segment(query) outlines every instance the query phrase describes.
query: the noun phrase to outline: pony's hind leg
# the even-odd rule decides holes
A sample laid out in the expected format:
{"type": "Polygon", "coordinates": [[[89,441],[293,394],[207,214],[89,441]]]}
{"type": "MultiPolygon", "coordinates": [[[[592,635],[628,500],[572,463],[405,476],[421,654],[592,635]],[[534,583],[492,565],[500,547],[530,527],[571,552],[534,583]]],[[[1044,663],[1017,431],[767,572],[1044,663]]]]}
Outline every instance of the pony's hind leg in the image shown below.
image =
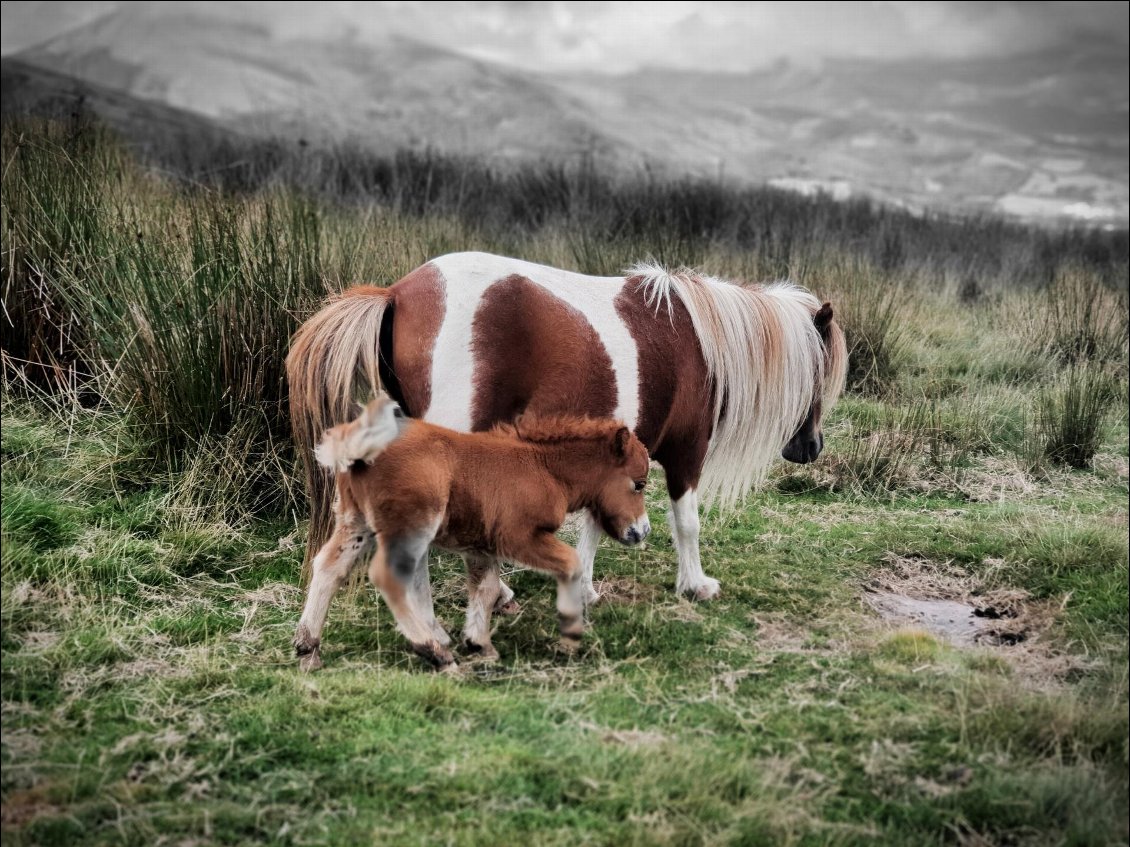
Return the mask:
{"type": "Polygon", "coordinates": [[[374,536],[360,515],[352,513],[339,517],[331,537],[318,552],[313,561],[311,579],[304,608],[293,642],[302,670],[309,671],[322,667],[320,656],[320,640],[329,606],[334,595],[348,576],[355,563],[372,545],[374,536]]]}
{"type": "Polygon", "coordinates": [[[486,659],[498,659],[498,653],[490,642],[491,617],[497,603],[501,598],[501,585],[498,562],[493,557],[474,554],[464,554],[468,577],[468,603],[463,638],[464,648],[486,659]]]}
{"type": "Polygon", "coordinates": [[[381,535],[378,540],[378,548],[370,566],[369,577],[381,593],[393,614],[399,629],[409,641],[414,651],[440,670],[455,669],[454,658],[446,645],[440,643],[426,614],[418,607],[413,589],[419,566],[435,533],[434,525],[428,529],[401,535],[381,535]]]}

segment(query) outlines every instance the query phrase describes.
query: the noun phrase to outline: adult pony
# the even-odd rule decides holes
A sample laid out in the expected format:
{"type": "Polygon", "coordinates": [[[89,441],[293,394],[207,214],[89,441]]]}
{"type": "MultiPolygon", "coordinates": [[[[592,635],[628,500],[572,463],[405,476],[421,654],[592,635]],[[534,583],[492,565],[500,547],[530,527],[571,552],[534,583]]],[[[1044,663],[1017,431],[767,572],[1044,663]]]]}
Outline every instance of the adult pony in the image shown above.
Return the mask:
{"type": "Polygon", "coordinates": [[[563,648],[575,649],[583,632],[583,602],[580,565],[575,550],[554,536],[569,512],[583,509],[612,537],[629,546],[642,541],[650,531],[643,495],[650,457],[636,436],[618,421],[567,417],[535,418],[523,415],[520,425],[500,424],[486,433],[463,433],[405,417],[394,401],[383,395],[370,402],[355,420],[329,429],[315,452],[319,463],[335,474],[334,531],[314,559],[307,599],[294,642],[303,670],[320,668],[320,638],[330,601],[357,561],[378,542],[369,573],[415,652],[443,671],[456,668],[449,637],[435,616],[425,560],[430,543],[463,553],[468,565],[469,601],[462,643],[473,653],[498,658],[490,640],[490,617],[501,591],[497,560],[506,558],[557,578],[559,622],[563,648]]]}
{"type": "MultiPolygon", "coordinates": [[[[829,305],[793,284],[738,285],[688,271],[670,273],[654,265],[638,265],[621,277],[594,277],[485,253],[456,253],[430,260],[388,288],[361,286],[342,292],[302,325],[294,337],[287,362],[293,432],[306,465],[312,508],[308,556],[319,549],[329,530],[330,501],[326,477],[312,467],[312,447],[325,428],[349,419],[353,398],[383,387],[409,415],[461,431],[484,430],[528,411],[539,415],[574,414],[621,419],[632,428],[665,472],[670,504],[670,523],[678,555],[677,590],[703,600],[717,596],[720,584],[703,572],[699,555],[699,500],[732,506],[763,478],[776,455],[801,463],[814,461],[822,450],[821,416],[842,390],[847,361],[844,339],[829,305]]],[[[586,602],[595,599],[591,570],[601,530],[591,519],[583,519],[579,544],[586,602]]]]}

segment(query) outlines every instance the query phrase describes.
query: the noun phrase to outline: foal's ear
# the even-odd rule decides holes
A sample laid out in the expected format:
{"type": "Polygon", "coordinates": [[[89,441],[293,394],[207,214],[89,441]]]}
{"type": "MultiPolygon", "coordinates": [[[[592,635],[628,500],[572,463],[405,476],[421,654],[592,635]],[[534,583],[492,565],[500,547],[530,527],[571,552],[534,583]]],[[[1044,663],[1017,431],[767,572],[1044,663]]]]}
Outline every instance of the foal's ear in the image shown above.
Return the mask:
{"type": "Polygon", "coordinates": [[[833,318],[833,310],[831,302],[824,302],[815,314],[813,319],[815,327],[822,332],[828,327],[833,318]]]}
{"type": "Polygon", "coordinates": [[[616,458],[623,459],[627,456],[627,450],[631,437],[631,431],[625,426],[621,426],[614,435],[613,444],[613,453],[616,458]]]}

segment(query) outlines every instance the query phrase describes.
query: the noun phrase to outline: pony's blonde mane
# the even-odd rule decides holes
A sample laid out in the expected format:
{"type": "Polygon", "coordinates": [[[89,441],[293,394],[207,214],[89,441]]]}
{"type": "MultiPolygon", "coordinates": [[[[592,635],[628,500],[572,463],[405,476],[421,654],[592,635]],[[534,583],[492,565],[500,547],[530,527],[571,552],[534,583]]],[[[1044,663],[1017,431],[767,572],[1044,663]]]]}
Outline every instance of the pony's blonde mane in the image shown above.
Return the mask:
{"type": "Polygon", "coordinates": [[[823,341],[812,320],[821,302],[807,290],[786,281],[765,286],[742,286],[684,270],[673,272],[647,262],[628,269],[624,274],[643,290],[648,307],[672,315],[673,298],[679,299],[689,314],[713,387],[713,430],[698,489],[705,504],[716,503],[724,507],[733,505],[763,481],[773,460],[803,422],[814,400],[820,397],[829,408],[841,390],[846,362],[841,331],[833,322],[826,367],[823,341]]]}

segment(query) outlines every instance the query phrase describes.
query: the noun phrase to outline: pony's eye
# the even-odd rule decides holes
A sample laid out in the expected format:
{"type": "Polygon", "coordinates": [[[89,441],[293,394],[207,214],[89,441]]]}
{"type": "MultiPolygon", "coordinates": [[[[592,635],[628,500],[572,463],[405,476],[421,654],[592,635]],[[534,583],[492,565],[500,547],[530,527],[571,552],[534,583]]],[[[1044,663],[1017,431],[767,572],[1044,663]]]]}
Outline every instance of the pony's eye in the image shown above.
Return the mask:
{"type": "Polygon", "coordinates": [[[405,417],[405,416],[401,408],[398,405],[393,407],[393,417],[397,419],[401,419],[405,417]]]}
{"type": "Polygon", "coordinates": [[[634,484],[634,491],[638,492],[642,491],[645,487],[647,481],[635,481],[634,484]]]}

